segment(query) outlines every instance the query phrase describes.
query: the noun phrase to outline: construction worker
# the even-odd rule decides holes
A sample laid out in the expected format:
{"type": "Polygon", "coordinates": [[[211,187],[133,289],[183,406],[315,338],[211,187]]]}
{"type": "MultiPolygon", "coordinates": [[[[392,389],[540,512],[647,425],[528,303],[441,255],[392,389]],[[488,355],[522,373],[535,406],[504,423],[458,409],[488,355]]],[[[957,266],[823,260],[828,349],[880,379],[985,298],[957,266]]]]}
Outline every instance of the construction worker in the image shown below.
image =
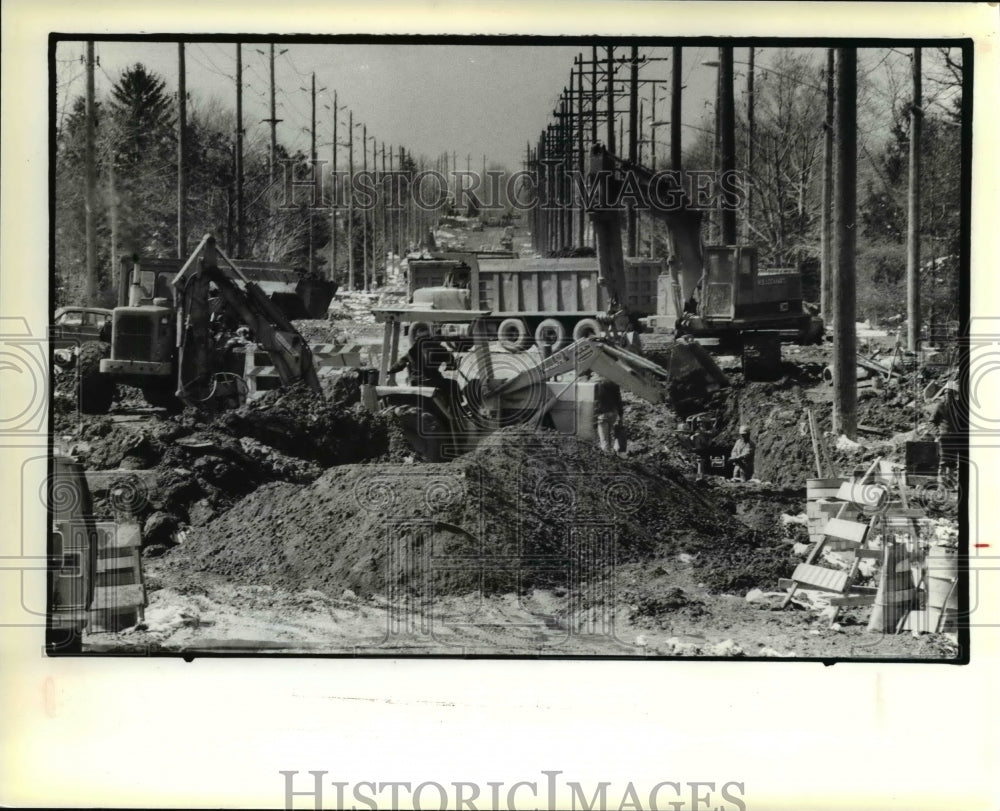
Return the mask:
{"type": "Polygon", "coordinates": [[[691,445],[697,455],[697,460],[696,475],[698,480],[702,480],[707,476],[710,469],[710,453],[713,438],[702,420],[695,421],[695,431],[691,434],[690,439],[691,445]]]}
{"type": "Polygon", "coordinates": [[[739,436],[731,451],[730,457],[733,467],[732,481],[744,482],[753,478],[754,468],[755,445],[749,436],[749,428],[744,424],[739,426],[738,432],[739,436]]]}
{"type": "Polygon", "coordinates": [[[940,447],[940,471],[942,475],[948,475],[956,472],[962,450],[964,433],[963,429],[962,406],[960,400],[960,388],[957,381],[951,380],[944,387],[944,396],[935,409],[931,417],[931,422],[938,430],[938,439],[940,447]]]}
{"type": "Polygon", "coordinates": [[[595,384],[594,397],[594,411],[599,445],[602,451],[609,452],[616,452],[616,426],[620,432],[624,430],[624,408],[620,386],[609,380],[601,379],[595,384]]]}
{"type": "Polygon", "coordinates": [[[458,389],[455,381],[445,377],[440,370],[442,365],[451,366],[454,360],[452,352],[447,348],[442,337],[433,335],[426,324],[419,324],[412,332],[411,337],[412,343],[407,353],[400,358],[398,362],[388,369],[388,373],[392,375],[405,369],[409,370],[409,385],[431,387],[441,392],[448,402],[449,409],[458,404],[458,389]]]}
{"type": "Polygon", "coordinates": [[[389,374],[394,374],[405,369],[409,369],[409,385],[437,387],[444,385],[445,379],[440,370],[440,366],[450,360],[450,353],[444,348],[442,338],[432,335],[429,326],[419,323],[411,332],[411,344],[409,350],[388,370],[389,374]],[[442,351],[448,356],[443,358],[442,351]]]}

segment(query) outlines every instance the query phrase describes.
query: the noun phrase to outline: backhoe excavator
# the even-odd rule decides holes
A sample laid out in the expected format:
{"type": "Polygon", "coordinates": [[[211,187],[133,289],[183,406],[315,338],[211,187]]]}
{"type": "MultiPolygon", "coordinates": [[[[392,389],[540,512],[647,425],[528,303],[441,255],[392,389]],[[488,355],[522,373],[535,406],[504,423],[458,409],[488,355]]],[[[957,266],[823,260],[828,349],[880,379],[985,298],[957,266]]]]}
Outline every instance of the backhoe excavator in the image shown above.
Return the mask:
{"type": "Polygon", "coordinates": [[[237,405],[246,396],[244,347],[250,338],[267,352],[284,386],[302,380],[316,390],[320,388],[309,347],[289,318],[325,312],[336,285],[302,278],[291,271],[260,263],[232,262],[217,246],[214,237],[207,234],[178,271],[178,260],[133,261],[130,271],[122,274],[120,305],[114,309],[111,342],[87,342],[80,347],[78,362],[81,410],[87,413],[106,413],[110,408],[118,382],[140,387],[149,404],[176,410],[187,404],[211,410],[237,405]]]}
{"type": "MultiPolygon", "coordinates": [[[[822,341],[823,321],[804,308],[801,273],[793,269],[760,269],[756,248],[746,245],[701,245],[701,214],[676,184],[676,177],[659,174],[646,167],[617,158],[600,145],[593,146],[588,173],[588,205],[595,231],[602,282],[620,304],[627,286],[622,245],[622,209],[619,201],[627,173],[629,194],[640,196],[646,204],[643,211],[666,225],[670,255],[667,265],[672,295],[667,298],[667,309],[675,318],[674,335],[713,339],[732,346],[742,353],[744,374],[749,378],[772,378],[778,373],[781,340],[809,343],[822,341]]],[[[621,329],[630,316],[622,306],[611,321],[621,329]]]]}

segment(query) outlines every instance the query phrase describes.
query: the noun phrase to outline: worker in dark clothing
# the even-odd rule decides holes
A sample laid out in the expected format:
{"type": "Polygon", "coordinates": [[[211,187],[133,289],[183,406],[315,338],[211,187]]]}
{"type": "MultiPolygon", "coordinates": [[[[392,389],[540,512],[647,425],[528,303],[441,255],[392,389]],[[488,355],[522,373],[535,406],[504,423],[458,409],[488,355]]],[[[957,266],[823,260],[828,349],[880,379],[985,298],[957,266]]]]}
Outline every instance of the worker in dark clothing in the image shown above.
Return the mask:
{"type": "Polygon", "coordinates": [[[112,321],[111,316],[106,316],[104,321],[99,331],[98,339],[101,341],[110,343],[112,338],[112,321]]]}
{"type": "Polygon", "coordinates": [[[702,480],[707,476],[710,469],[710,456],[713,438],[711,433],[707,430],[705,425],[699,420],[696,424],[695,431],[691,434],[690,439],[691,445],[697,455],[697,462],[696,475],[698,480],[702,480]]]}
{"type": "Polygon", "coordinates": [[[742,424],[739,428],[739,436],[731,451],[730,458],[733,468],[733,481],[746,482],[753,478],[754,470],[755,445],[749,436],[749,428],[742,424]]]}
{"type": "Polygon", "coordinates": [[[596,383],[594,393],[594,411],[596,419],[598,440],[601,450],[608,452],[616,452],[616,434],[624,430],[624,408],[620,386],[612,381],[601,379],[596,383]]]}
{"type": "Polygon", "coordinates": [[[942,475],[957,473],[958,464],[964,450],[966,421],[963,415],[962,405],[960,401],[960,387],[956,381],[949,381],[944,388],[944,397],[936,407],[930,419],[939,432],[940,455],[940,470],[942,475]]]}
{"type": "Polygon", "coordinates": [[[449,409],[458,404],[459,393],[455,381],[444,376],[441,371],[441,365],[451,366],[453,362],[453,354],[445,345],[444,339],[430,334],[429,328],[419,324],[413,332],[411,345],[407,353],[400,358],[398,362],[388,369],[389,374],[394,374],[407,368],[409,372],[409,385],[435,388],[448,400],[449,409]]]}
{"type": "Polygon", "coordinates": [[[439,367],[448,361],[447,357],[441,358],[442,351],[447,354],[447,350],[443,349],[441,339],[431,335],[427,327],[420,325],[413,330],[411,337],[412,342],[408,352],[399,359],[397,363],[387,370],[391,375],[409,369],[409,384],[413,386],[427,386],[438,387],[444,379],[439,367]]]}

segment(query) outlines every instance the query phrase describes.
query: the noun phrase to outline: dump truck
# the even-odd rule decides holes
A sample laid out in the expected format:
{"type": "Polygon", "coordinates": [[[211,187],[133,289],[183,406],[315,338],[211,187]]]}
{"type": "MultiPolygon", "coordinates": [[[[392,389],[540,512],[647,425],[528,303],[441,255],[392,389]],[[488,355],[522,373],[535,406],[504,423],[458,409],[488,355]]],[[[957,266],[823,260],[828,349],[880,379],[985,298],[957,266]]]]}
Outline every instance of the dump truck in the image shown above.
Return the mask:
{"type": "MultiPolygon", "coordinates": [[[[489,336],[511,352],[523,351],[533,345],[556,351],[581,338],[604,334],[612,297],[606,285],[601,284],[602,271],[597,257],[559,258],[527,258],[462,253],[410,261],[409,300],[415,308],[458,311],[489,311],[482,324],[489,336]]],[[[635,318],[656,313],[657,281],[664,268],[660,260],[630,259],[626,261],[625,303],[635,318]]],[[[445,323],[434,321],[434,330],[446,334],[461,334],[464,322],[445,323]]]]}
{"type": "Polygon", "coordinates": [[[107,413],[112,403],[117,382],[139,387],[150,405],[175,409],[186,403],[206,407],[217,405],[238,394],[238,378],[244,368],[236,332],[244,324],[270,354],[283,382],[312,378],[307,346],[291,322],[292,318],[324,316],[337,287],[334,283],[306,276],[272,262],[230,261],[207,234],[187,260],[130,258],[121,270],[117,306],[112,313],[111,345],[100,341],[81,344],[77,364],[80,386],[80,407],[86,413],[107,413]]]}
{"type": "Polygon", "coordinates": [[[602,266],[607,276],[621,286],[625,284],[621,242],[622,210],[616,202],[626,172],[647,201],[679,200],[678,204],[666,209],[652,204],[643,210],[666,225],[670,252],[667,264],[667,295],[660,294],[662,314],[673,318],[675,334],[717,340],[734,346],[743,353],[744,372],[750,376],[772,377],[779,364],[782,339],[806,343],[822,341],[824,322],[804,306],[801,273],[794,269],[766,269],[759,267],[757,249],[748,245],[703,245],[701,238],[701,212],[694,209],[684,195],[677,195],[677,188],[658,189],[670,180],[639,164],[621,160],[599,145],[592,147],[587,179],[592,188],[586,199],[599,201],[591,209],[602,266]]]}
{"type": "Polygon", "coordinates": [[[437,461],[451,453],[467,450],[480,438],[503,427],[548,428],[584,439],[594,439],[594,384],[586,376],[593,372],[654,403],[668,403],[680,417],[701,411],[712,394],[729,385],[727,378],[704,348],[690,340],[677,341],[662,351],[668,360],[664,366],[619,346],[615,338],[586,336],[546,356],[525,353],[513,354],[491,350],[493,314],[482,310],[416,310],[412,308],[377,308],[372,312],[385,329],[381,366],[362,387],[362,403],[371,411],[393,410],[401,420],[402,428],[414,449],[427,461],[437,461]],[[452,368],[444,373],[451,385],[439,388],[419,385],[396,385],[390,372],[398,358],[402,324],[413,318],[422,323],[465,323],[466,333],[453,339],[452,368]]]}

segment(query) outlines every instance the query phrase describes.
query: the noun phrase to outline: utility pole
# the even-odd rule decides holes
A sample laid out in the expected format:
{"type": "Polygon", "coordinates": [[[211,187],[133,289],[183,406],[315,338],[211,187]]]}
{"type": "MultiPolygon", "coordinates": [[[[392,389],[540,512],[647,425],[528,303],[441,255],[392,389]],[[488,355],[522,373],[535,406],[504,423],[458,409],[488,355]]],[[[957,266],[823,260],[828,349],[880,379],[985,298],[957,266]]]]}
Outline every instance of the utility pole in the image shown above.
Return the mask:
{"type": "MultiPolygon", "coordinates": [[[[630,58],[629,93],[629,131],[628,158],[631,164],[637,163],[638,157],[638,46],[632,46],[630,58]]],[[[627,208],[627,255],[634,257],[638,255],[637,214],[634,204],[630,201],[627,208]]]]}
{"type": "Polygon", "coordinates": [[[353,121],[353,109],[349,113],[349,136],[348,140],[349,152],[348,206],[348,222],[347,226],[348,246],[348,265],[349,288],[352,293],[355,288],[354,261],[354,239],[353,235],[354,215],[354,170],[353,137],[354,128],[353,121]]]}
{"type": "MultiPolygon", "coordinates": [[[[269,87],[270,117],[262,121],[269,124],[270,132],[269,167],[269,182],[272,188],[276,180],[277,144],[276,125],[283,120],[276,117],[276,91],[275,68],[275,47],[273,43],[269,46],[269,87]]],[[[283,49],[280,53],[285,53],[288,49],[283,49]]],[[[258,49],[258,53],[265,53],[258,49]]]]}
{"type": "Polygon", "coordinates": [[[753,169],[755,129],[754,89],[755,77],[755,48],[751,46],[748,55],[747,94],[747,119],[746,198],[744,224],[744,242],[749,243],[751,239],[752,199],[753,184],[751,180],[753,169]]]}
{"type": "Polygon", "coordinates": [[[681,74],[682,64],[682,46],[673,46],[672,50],[671,81],[671,114],[670,118],[671,132],[670,140],[671,154],[671,169],[677,171],[681,169],[682,152],[681,129],[681,110],[682,78],[681,74]]]}
{"type": "Polygon", "coordinates": [[[836,310],[836,328],[834,334],[833,384],[834,388],[834,429],[855,441],[857,432],[856,329],[855,236],[856,214],[857,101],[857,53],[855,48],[837,48],[836,53],[836,95],[835,114],[836,136],[836,167],[834,197],[834,215],[836,271],[833,287],[836,310]]]}
{"type": "Polygon", "coordinates": [[[570,134],[572,127],[572,106],[564,88],[560,109],[561,114],[558,122],[558,135],[560,143],[561,160],[559,166],[559,183],[563,225],[562,240],[560,247],[572,245],[574,231],[573,218],[574,214],[570,198],[570,189],[568,172],[570,164],[572,145],[570,134]]]}
{"type": "Polygon", "coordinates": [[[118,205],[116,182],[116,155],[112,149],[108,163],[109,202],[111,253],[111,269],[114,288],[118,290],[118,275],[120,271],[118,260],[118,205]]]}
{"type": "Polygon", "coordinates": [[[910,124],[907,247],[907,348],[914,352],[918,349],[921,329],[919,273],[920,253],[920,153],[922,133],[922,98],[921,49],[915,46],[912,57],[912,67],[913,97],[910,109],[910,124]]]}
{"type": "MultiPolygon", "coordinates": [[[[583,76],[583,58],[581,54],[576,57],[576,78],[577,82],[576,105],[576,127],[577,153],[576,170],[582,179],[585,171],[584,152],[583,76]]],[[[578,215],[578,228],[577,241],[579,246],[584,246],[586,238],[586,214],[583,201],[578,199],[577,203],[578,215]]]]}
{"type": "Polygon", "coordinates": [[[397,258],[399,254],[397,243],[398,222],[397,221],[398,212],[395,206],[396,198],[397,200],[395,171],[394,162],[394,150],[391,144],[388,149],[389,171],[389,179],[390,185],[389,189],[390,205],[388,212],[390,254],[393,263],[394,273],[398,267],[397,258]]]}
{"type": "MultiPolygon", "coordinates": [[[[368,212],[369,206],[365,206],[362,211],[363,255],[363,288],[367,293],[369,290],[369,269],[368,246],[368,212]]],[[[363,171],[362,176],[367,180],[368,164],[367,141],[367,126],[365,122],[362,127],[363,134],[362,143],[363,171]]]]}
{"type": "Polygon", "coordinates": [[[541,205],[536,206],[539,218],[538,241],[538,250],[543,253],[549,250],[551,246],[550,233],[550,219],[549,214],[550,196],[548,178],[548,167],[544,164],[547,157],[547,148],[546,135],[544,131],[540,134],[536,154],[536,187],[541,193],[540,198],[541,205]]]}
{"type": "MultiPolygon", "coordinates": [[[[410,196],[412,198],[412,190],[407,178],[406,185],[406,201],[400,213],[401,217],[399,230],[400,236],[400,254],[404,249],[403,243],[408,243],[411,239],[410,196]]],[[[404,182],[403,177],[405,162],[405,147],[399,146],[399,168],[401,175],[400,179],[401,187],[404,182]]]]}
{"type": "MultiPolygon", "coordinates": [[[[735,172],[735,123],[733,73],[733,46],[724,46],[719,49],[720,100],[721,106],[719,112],[720,140],[720,168],[723,175],[735,172]]],[[[733,245],[737,242],[736,227],[736,212],[734,206],[726,205],[720,194],[721,216],[721,242],[725,245],[733,245]]]]}
{"type": "Polygon", "coordinates": [[[84,301],[90,305],[94,305],[97,293],[98,281],[96,235],[96,177],[95,154],[95,94],[94,73],[95,61],[93,41],[88,41],[86,47],[85,146],[85,217],[86,267],[83,294],[84,301]]]}
{"type": "Polygon", "coordinates": [[[235,172],[236,194],[236,244],[235,255],[242,258],[244,253],[244,211],[243,188],[244,173],[243,166],[243,151],[242,78],[242,45],[237,41],[236,46],[236,163],[235,172]]]}
{"type": "Polygon", "coordinates": [[[616,147],[614,127],[615,112],[614,111],[614,81],[613,46],[607,46],[606,51],[607,95],[607,149],[613,156],[616,152],[616,147]]]}
{"type": "Polygon", "coordinates": [[[337,217],[340,192],[337,170],[338,134],[338,121],[339,113],[337,92],[335,89],[333,100],[333,127],[332,150],[332,184],[333,198],[331,208],[331,240],[330,263],[330,279],[337,279],[336,267],[337,245],[337,217]]]}
{"type": "Polygon", "coordinates": [[[835,311],[832,305],[833,280],[835,273],[833,266],[832,229],[834,131],[834,105],[835,101],[834,82],[835,67],[834,62],[834,49],[830,48],[827,52],[826,79],[826,114],[823,126],[824,130],[821,230],[821,267],[820,312],[831,332],[835,331],[835,311]]]}
{"type": "Polygon", "coordinates": [[[314,212],[317,204],[316,195],[317,191],[321,190],[321,175],[318,163],[318,156],[316,144],[316,81],[315,72],[311,76],[310,96],[311,100],[310,149],[310,169],[313,186],[308,216],[308,267],[310,272],[315,272],[314,223],[314,212]]]}
{"type": "Polygon", "coordinates": [[[598,61],[597,46],[592,46],[591,73],[591,86],[590,93],[591,103],[590,107],[591,111],[591,145],[598,143],[598,118],[597,114],[598,106],[597,81],[597,65],[598,61]]]}
{"type": "Polygon", "coordinates": [[[279,121],[276,117],[276,94],[275,71],[275,45],[272,43],[269,50],[270,74],[270,138],[269,169],[270,175],[269,180],[272,187],[276,179],[276,151],[277,147],[276,130],[276,125],[279,121]]]}
{"type": "MultiPolygon", "coordinates": [[[[186,258],[187,231],[186,214],[187,181],[186,172],[186,131],[187,127],[186,100],[186,78],[185,45],[181,41],[178,45],[178,111],[177,134],[178,141],[177,156],[177,258],[182,259],[186,258]]],[[[113,273],[117,274],[118,268],[114,257],[116,245],[113,237],[113,273]]],[[[114,156],[112,152],[112,173],[114,169],[114,156]]],[[[112,203],[116,202],[112,191],[112,203]]]]}
{"type": "Polygon", "coordinates": [[[657,168],[656,163],[656,145],[657,141],[656,136],[657,123],[656,112],[656,104],[657,86],[652,84],[651,109],[651,127],[650,125],[651,135],[650,143],[651,151],[651,161],[650,168],[655,172],[657,168]]]}

